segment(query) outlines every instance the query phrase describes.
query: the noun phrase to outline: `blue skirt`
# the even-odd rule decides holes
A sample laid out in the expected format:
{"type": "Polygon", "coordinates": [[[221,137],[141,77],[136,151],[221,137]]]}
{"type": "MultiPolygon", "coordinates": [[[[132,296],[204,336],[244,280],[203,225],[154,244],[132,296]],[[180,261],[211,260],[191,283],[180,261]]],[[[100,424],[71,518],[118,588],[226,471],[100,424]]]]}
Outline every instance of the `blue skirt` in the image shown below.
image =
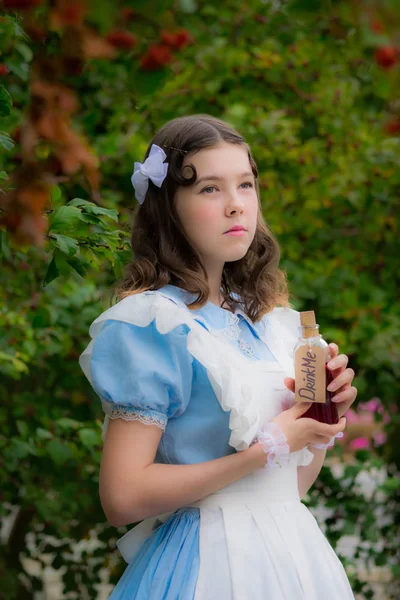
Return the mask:
{"type": "Polygon", "coordinates": [[[132,562],[127,567],[108,600],[178,600],[193,600],[199,571],[199,542],[200,510],[195,507],[185,507],[177,511],[164,523],[157,528],[151,536],[143,544],[132,562]]]}

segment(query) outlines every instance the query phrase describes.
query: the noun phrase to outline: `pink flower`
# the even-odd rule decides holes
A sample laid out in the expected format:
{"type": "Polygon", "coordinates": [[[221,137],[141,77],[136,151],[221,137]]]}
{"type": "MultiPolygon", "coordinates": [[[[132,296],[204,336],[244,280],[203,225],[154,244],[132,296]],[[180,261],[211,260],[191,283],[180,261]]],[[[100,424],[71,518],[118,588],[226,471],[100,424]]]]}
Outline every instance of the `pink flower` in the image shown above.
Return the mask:
{"type": "Polygon", "coordinates": [[[348,409],[345,415],[348,423],[358,423],[360,419],[360,417],[352,408],[348,409]]]}
{"type": "Polygon", "coordinates": [[[350,442],[349,446],[352,450],[356,450],[365,449],[369,448],[369,440],[365,437],[362,437],[354,439],[350,442]]]}
{"type": "Polygon", "coordinates": [[[378,432],[373,435],[374,440],[374,445],[377,446],[383,445],[386,441],[387,440],[387,436],[385,432],[378,432]]]}
{"type": "Polygon", "coordinates": [[[365,403],[360,403],[358,406],[359,409],[368,411],[368,412],[372,413],[377,412],[382,413],[384,409],[382,404],[379,398],[377,397],[372,398],[372,399],[365,403]]]}
{"type": "Polygon", "coordinates": [[[346,413],[346,418],[348,423],[360,424],[364,424],[368,425],[373,423],[374,422],[374,418],[372,413],[361,413],[356,412],[352,409],[349,409],[346,413]]]}

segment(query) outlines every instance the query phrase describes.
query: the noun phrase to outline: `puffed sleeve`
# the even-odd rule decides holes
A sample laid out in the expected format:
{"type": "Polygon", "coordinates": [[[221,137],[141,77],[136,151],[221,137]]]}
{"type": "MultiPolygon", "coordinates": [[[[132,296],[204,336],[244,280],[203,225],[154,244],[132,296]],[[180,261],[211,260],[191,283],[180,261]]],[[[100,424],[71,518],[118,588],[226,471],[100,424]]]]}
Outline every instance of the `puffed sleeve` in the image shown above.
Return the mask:
{"type": "Polygon", "coordinates": [[[106,320],[94,341],[90,362],[92,385],[96,393],[100,396],[105,413],[111,418],[122,418],[126,420],[138,420],[147,424],[155,424],[164,430],[169,419],[181,415],[185,410],[190,399],[192,382],[192,358],[187,349],[187,332],[184,324],[162,335],[157,329],[154,321],[147,326],[143,327],[119,320],[106,320]]]}

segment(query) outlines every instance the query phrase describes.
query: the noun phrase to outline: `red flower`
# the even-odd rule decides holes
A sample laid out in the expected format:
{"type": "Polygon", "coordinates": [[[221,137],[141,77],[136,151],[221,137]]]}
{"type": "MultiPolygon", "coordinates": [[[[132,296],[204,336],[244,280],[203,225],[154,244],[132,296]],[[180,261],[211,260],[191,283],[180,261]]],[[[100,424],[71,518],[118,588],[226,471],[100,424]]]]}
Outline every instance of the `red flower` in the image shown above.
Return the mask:
{"type": "Polygon", "coordinates": [[[170,63],[172,59],[171,49],[166,44],[155,44],[149,48],[146,54],[142,58],[140,62],[142,69],[148,71],[156,70],[170,63]]]}
{"type": "Polygon", "coordinates": [[[137,42],[137,38],[132,34],[128,31],[124,30],[114,30],[107,35],[106,40],[112,45],[117,48],[122,49],[128,50],[134,47],[137,42]]]}
{"type": "Polygon", "coordinates": [[[0,76],[4,76],[7,75],[8,71],[8,69],[6,65],[4,64],[0,64],[0,76]]]}
{"type": "Polygon", "coordinates": [[[254,18],[258,23],[265,24],[268,22],[268,18],[265,16],[261,14],[256,14],[254,17],[254,18]]]}
{"type": "Polygon", "coordinates": [[[71,5],[62,7],[58,12],[58,16],[64,25],[80,25],[83,20],[85,12],[85,6],[79,3],[76,3],[71,5]]]}
{"type": "Polygon", "coordinates": [[[186,30],[181,30],[176,34],[177,36],[177,46],[176,44],[177,49],[180,49],[192,43],[193,43],[193,39],[190,33],[186,30]]]}
{"type": "Polygon", "coordinates": [[[373,20],[371,24],[370,29],[376,33],[383,33],[384,31],[384,27],[381,21],[377,20],[373,20]]]}
{"type": "Polygon", "coordinates": [[[179,50],[192,43],[193,39],[190,33],[186,29],[182,29],[174,33],[166,31],[161,31],[161,39],[164,44],[174,49],[179,50]]]}
{"type": "Polygon", "coordinates": [[[374,53],[376,63],[380,66],[385,69],[389,69],[395,65],[397,61],[398,56],[398,52],[397,48],[390,46],[383,46],[376,49],[375,54],[374,53]]]}
{"type": "Polygon", "coordinates": [[[161,34],[161,39],[164,44],[172,48],[176,47],[175,46],[176,40],[176,34],[166,31],[162,31],[161,34]]]}
{"type": "Polygon", "coordinates": [[[394,119],[385,125],[384,129],[387,134],[392,135],[400,134],[400,119],[394,119]]]}

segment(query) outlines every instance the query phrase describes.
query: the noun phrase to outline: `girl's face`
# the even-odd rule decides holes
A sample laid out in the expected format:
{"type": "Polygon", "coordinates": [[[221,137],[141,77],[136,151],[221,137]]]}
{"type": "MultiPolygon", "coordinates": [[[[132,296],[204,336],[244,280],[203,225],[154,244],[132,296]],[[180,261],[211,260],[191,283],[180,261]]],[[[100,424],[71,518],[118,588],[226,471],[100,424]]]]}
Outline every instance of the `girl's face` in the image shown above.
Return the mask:
{"type": "Polygon", "coordinates": [[[186,156],[183,163],[183,175],[189,178],[194,174],[188,164],[192,163],[196,167],[197,179],[194,185],[178,187],[175,196],[176,209],[184,230],[191,244],[201,256],[208,274],[222,272],[225,262],[237,261],[245,256],[255,235],[259,204],[255,183],[246,148],[226,142],[220,142],[217,146],[186,156]],[[237,225],[242,226],[246,229],[240,235],[230,235],[225,232],[237,225]]]}

